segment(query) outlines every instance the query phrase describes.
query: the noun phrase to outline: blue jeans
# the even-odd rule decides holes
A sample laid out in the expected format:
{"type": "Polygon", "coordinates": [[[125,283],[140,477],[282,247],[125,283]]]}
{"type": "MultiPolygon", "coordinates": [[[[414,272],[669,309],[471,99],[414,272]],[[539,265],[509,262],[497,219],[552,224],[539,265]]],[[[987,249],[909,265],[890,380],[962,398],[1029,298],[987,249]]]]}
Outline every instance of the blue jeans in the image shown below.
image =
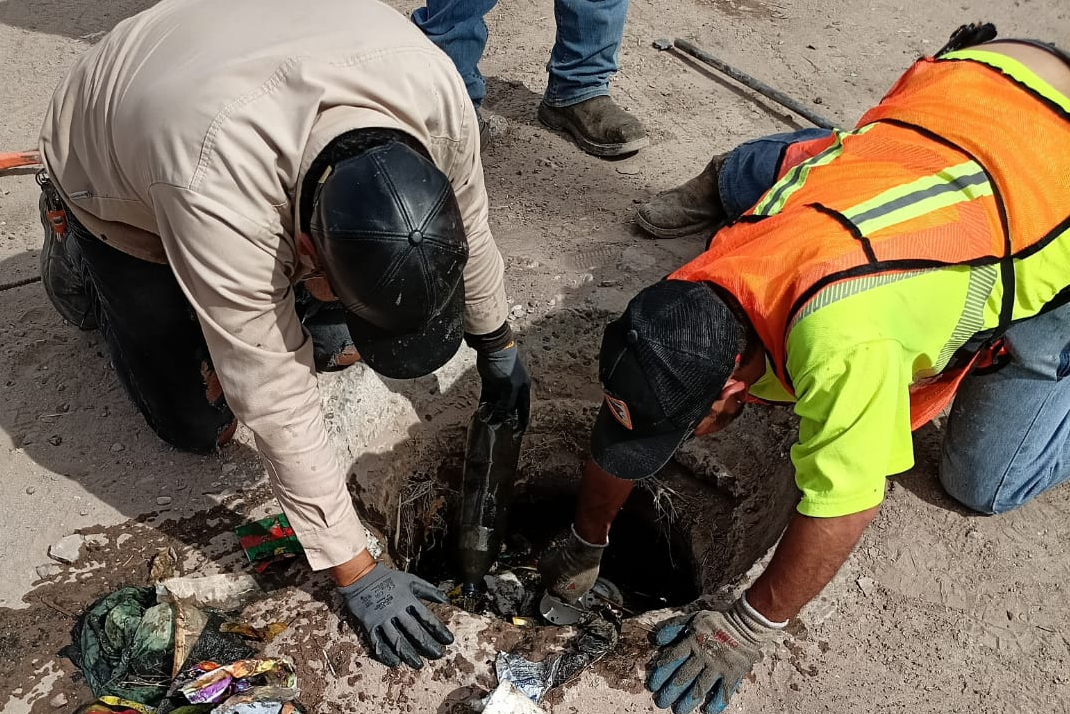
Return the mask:
{"type": "MultiPolygon", "coordinates": [[[[951,410],[942,447],[940,479],[947,493],[972,510],[988,514],[1010,511],[1052,487],[1070,479],[1070,369],[1070,303],[1011,326],[1005,334],[1010,361],[995,372],[968,375],[961,384],[951,410]]],[[[727,155],[718,176],[720,196],[729,219],[734,219],[755,204],[775,182],[783,152],[789,144],[828,135],[825,129],[811,129],[776,135],[742,144],[727,155]]]]}
{"type": "MultiPolygon", "coordinates": [[[[560,107],[575,104],[597,96],[608,94],[609,77],[617,70],[618,54],[629,0],[555,0],[556,38],[548,65],[549,79],[543,101],[548,105],[560,107]]],[[[487,28],[483,18],[498,0],[426,0],[426,6],[413,11],[412,20],[430,39],[452,59],[465,84],[473,104],[478,108],[484,99],[487,87],[477,67],[487,41],[487,28]]]]}
{"type": "Polygon", "coordinates": [[[1070,374],[1070,305],[1064,305],[1049,312],[1012,325],[1005,334],[1010,362],[994,373],[969,375],[961,384],[948,419],[939,477],[946,491],[957,500],[975,511],[989,514],[1009,511],[1070,478],[1070,379],[1065,378],[1070,374]]]}
{"type": "Polygon", "coordinates": [[[746,142],[734,149],[726,156],[718,175],[718,187],[720,199],[729,220],[734,220],[757,203],[760,198],[776,181],[782,157],[788,146],[793,143],[821,138],[829,135],[829,130],[812,128],[793,132],[778,134],[746,142]]]}

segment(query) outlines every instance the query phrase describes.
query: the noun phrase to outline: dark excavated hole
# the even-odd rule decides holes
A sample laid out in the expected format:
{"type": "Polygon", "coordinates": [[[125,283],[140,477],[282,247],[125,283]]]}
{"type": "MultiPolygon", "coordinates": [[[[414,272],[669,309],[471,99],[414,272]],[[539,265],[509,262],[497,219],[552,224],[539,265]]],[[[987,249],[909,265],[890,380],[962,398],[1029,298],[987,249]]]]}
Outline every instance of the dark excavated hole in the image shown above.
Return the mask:
{"type": "Polygon", "coordinates": [[[613,526],[611,541],[603,559],[602,575],[622,588],[625,608],[636,612],[687,604],[698,597],[697,580],[689,544],[683,534],[659,517],[649,492],[637,489],[632,495],[613,526]]]}
{"type": "MultiPolygon", "coordinates": [[[[636,489],[614,523],[609,546],[603,556],[601,575],[619,588],[623,597],[623,608],[629,615],[659,608],[684,605],[699,596],[692,560],[687,540],[664,520],[659,518],[651,494],[636,489]]],[[[536,588],[540,596],[543,589],[535,570],[539,558],[554,539],[566,533],[572,521],[575,498],[573,492],[538,484],[518,484],[510,514],[508,531],[498,563],[492,574],[508,571],[517,575],[526,586],[536,588]]],[[[454,541],[453,536],[457,504],[456,491],[451,493],[445,504],[441,532],[423,534],[409,569],[434,584],[452,583],[457,571],[452,558],[454,541]]],[[[528,617],[537,617],[537,611],[516,613],[528,617]]]]}
{"type": "MultiPolygon", "coordinates": [[[[633,610],[685,603],[700,593],[711,602],[727,601],[748,572],[775,543],[799,501],[788,454],[797,434],[795,420],[788,409],[749,409],[725,432],[685,443],[662,472],[640,485],[612,530],[602,572],[624,591],[633,610]]],[[[533,567],[547,540],[568,529],[590,435],[602,395],[598,375],[598,340],[590,337],[617,315],[599,311],[566,309],[551,313],[525,328],[520,336],[529,373],[536,376],[536,396],[521,453],[510,529],[515,536],[507,540],[499,562],[506,567],[533,567]]],[[[395,566],[420,573],[437,584],[456,577],[449,540],[460,490],[465,432],[478,386],[469,374],[468,391],[455,387],[453,400],[434,399],[445,408],[433,413],[426,396],[413,391],[413,406],[429,416],[419,424],[406,426],[394,447],[362,456],[353,466],[353,488],[362,519],[381,534],[395,566]]]]}
{"type": "MultiPolygon", "coordinates": [[[[795,436],[789,413],[751,411],[741,416],[731,434],[687,442],[658,475],[640,483],[614,525],[601,574],[623,591],[628,614],[685,604],[700,596],[711,602],[731,599],[742,578],[776,541],[799,499],[787,455],[795,436]]],[[[355,476],[362,518],[384,536],[384,543],[395,566],[420,575],[448,591],[459,576],[451,540],[457,519],[465,443],[465,424],[440,422],[400,448],[365,463],[355,476]]],[[[564,392],[577,392],[575,376],[542,385],[553,398],[536,411],[523,443],[508,532],[497,566],[516,575],[530,595],[525,613],[497,611],[507,621],[537,610],[544,589],[534,568],[551,540],[569,529],[597,401],[564,397],[564,392]]]]}

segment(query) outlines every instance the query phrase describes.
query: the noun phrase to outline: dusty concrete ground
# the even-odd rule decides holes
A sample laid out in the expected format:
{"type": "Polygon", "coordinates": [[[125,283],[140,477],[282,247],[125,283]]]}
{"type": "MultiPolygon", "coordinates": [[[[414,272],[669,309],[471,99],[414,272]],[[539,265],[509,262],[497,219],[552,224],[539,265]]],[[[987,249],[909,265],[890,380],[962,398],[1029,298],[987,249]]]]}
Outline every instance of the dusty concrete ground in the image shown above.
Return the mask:
{"type": "MultiPolygon", "coordinates": [[[[520,320],[537,390],[535,421],[553,424],[560,397],[593,404],[598,395],[585,362],[593,345],[543,351],[538,329],[556,319],[583,323],[585,311],[619,311],[629,295],[699,251],[698,241],[650,242],[630,224],[635,201],[696,174],[710,156],[749,138],[806,125],[786,112],[689,62],[649,48],[654,37],[686,36],[726,60],[849,124],[877,99],[915,55],[935,50],[961,21],[993,19],[1005,36],[1037,36],[1070,45],[1069,7],[1059,0],[965,0],[959,3],[703,0],[661,3],[633,0],[613,94],[647,123],[653,146],[632,158],[611,163],[586,156],[534,119],[554,27],[550,0],[506,2],[487,17],[492,37],[482,66],[490,84],[487,105],[506,118],[511,132],[485,155],[494,230],[507,261],[510,298],[527,312],[520,320]]],[[[95,333],[77,333],[52,311],[39,284],[0,290],[0,497],[4,522],[0,570],[0,711],[57,711],[48,702],[61,692],[73,706],[88,697],[59,650],[68,643],[72,614],[117,584],[146,582],[149,557],[161,546],[175,546],[184,572],[202,574],[243,568],[230,528],[273,509],[247,433],[217,457],[195,457],[175,452],[156,439],[123,396],[95,333]],[[75,531],[106,535],[77,565],[42,581],[36,574],[50,544],[75,531]]],[[[990,519],[965,513],[943,495],[935,478],[940,430],[929,426],[916,435],[917,467],[891,480],[887,502],[842,573],[793,626],[795,634],[758,664],[730,712],[1070,712],[1069,590],[1070,488],[1059,488],[1014,513],[990,519]]],[[[542,652],[559,633],[523,633],[509,626],[442,611],[458,629],[457,655],[421,673],[390,672],[363,658],[359,643],[336,617],[325,580],[298,569],[273,596],[251,609],[249,616],[292,621],[291,631],[272,646],[296,656],[312,711],[458,712],[467,696],[494,684],[489,661],[499,649],[542,652]]],[[[475,388],[469,355],[461,355],[439,375],[410,383],[386,383],[359,369],[326,380],[325,399],[334,432],[354,462],[354,491],[371,487],[375,476],[463,424],[475,388]]],[[[74,59],[120,19],[151,4],[148,0],[0,0],[0,151],[32,147],[51,88],[74,59]]],[[[643,621],[629,621],[620,652],[549,699],[553,712],[652,710],[638,683],[647,655],[643,621]]],[[[0,286],[35,275],[40,233],[32,175],[0,176],[0,286]]],[[[753,438],[780,426],[752,412],[734,433],[750,435],[737,467],[752,475],[783,468],[782,444],[753,438]]],[[[704,448],[715,455],[731,447],[713,442],[704,448]]],[[[601,325],[588,324],[588,341],[595,342],[601,325]]],[[[575,450],[582,450],[583,434],[571,434],[575,450]]]]}

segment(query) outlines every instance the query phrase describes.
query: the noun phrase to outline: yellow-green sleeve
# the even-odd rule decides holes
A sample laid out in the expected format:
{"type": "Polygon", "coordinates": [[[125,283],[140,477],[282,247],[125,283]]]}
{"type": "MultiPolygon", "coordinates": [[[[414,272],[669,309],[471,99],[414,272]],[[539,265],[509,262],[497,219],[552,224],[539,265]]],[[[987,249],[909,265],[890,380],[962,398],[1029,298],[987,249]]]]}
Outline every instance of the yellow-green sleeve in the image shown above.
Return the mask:
{"type": "Polygon", "coordinates": [[[910,364],[899,343],[892,340],[879,340],[856,345],[846,352],[808,361],[808,367],[793,377],[797,399],[795,410],[800,418],[799,441],[791,450],[798,485],[803,495],[797,512],[812,517],[835,517],[859,512],[878,505],[884,498],[886,476],[904,471],[914,465],[909,413],[910,364]]]}

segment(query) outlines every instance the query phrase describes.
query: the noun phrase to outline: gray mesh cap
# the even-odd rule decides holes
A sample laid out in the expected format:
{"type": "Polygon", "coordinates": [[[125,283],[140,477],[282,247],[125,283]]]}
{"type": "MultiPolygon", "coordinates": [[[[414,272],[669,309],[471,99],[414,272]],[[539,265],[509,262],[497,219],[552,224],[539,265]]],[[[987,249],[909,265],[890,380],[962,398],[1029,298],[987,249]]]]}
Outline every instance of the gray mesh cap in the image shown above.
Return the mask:
{"type": "Polygon", "coordinates": [[[631,301],[622,316],[606,327],[600,354],[600,378],[606,395],[591,435],[591,456],[602,469],[614,477],[634,480],[651,476],[665,465],[682,442],[691,435],[698,423],[707,415],[735,367],[743,326],[716,292],[708,284],[665,279],[641,291],[631,301]]]}

